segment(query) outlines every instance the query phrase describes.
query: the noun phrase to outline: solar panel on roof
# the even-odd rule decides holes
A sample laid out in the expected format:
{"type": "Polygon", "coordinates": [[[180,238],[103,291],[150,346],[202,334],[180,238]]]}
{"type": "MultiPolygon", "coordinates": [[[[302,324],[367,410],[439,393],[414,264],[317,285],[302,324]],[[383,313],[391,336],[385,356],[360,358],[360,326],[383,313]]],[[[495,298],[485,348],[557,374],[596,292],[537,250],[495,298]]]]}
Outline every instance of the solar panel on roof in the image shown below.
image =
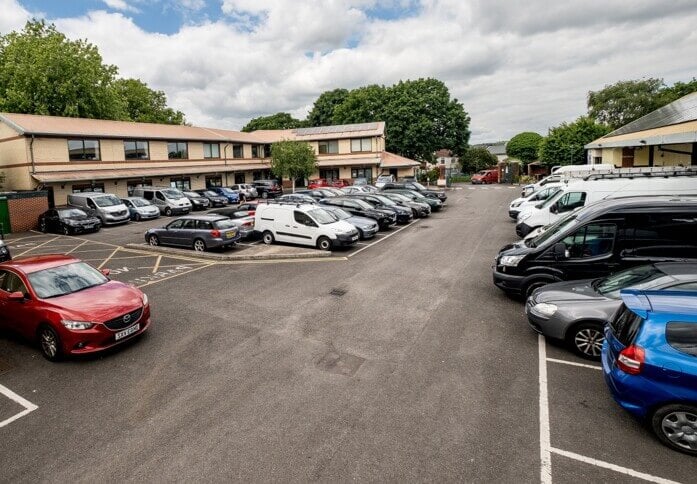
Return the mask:
{"type": "Polygon", "coordinates": [[[297,128],[292,131],[299,136],[322,135],[327,134],[351,132],[364,131],[369,131],[378,129],[379,123],[360,123],[356,124],[352,124],[331,126],[325,126],[305,128],[297,128]]]}
{"type": "Polygon", "coordinates": [[[690,121],[697,120],[697,92],[685,96],[644,116],[621,127],[605,136],[609,138],[614,136],[636,132],[690,121]]]}

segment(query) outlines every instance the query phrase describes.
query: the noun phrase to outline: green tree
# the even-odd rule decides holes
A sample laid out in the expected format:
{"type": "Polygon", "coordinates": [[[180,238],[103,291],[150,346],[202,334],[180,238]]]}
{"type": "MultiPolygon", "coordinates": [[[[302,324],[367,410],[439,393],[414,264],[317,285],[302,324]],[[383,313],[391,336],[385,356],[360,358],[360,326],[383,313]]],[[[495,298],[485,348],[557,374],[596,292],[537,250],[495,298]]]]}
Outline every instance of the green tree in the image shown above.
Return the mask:
{"type": "Polygon", "coordinates": [[[307,124],[310,126],[325,126],[332,125],[334,121],[334,111],[335,107],[343,103],[350,92],[345,89],[339,88],[329,91],[323,92],[314,103],[312,108],[307,116],[307,124]]]}
{"type": "Polygon", "coordinates": [[[526,164],[537,160],[540,143],[542,142],[543,138],[540,134],[533,132],[523,132],[514,136],[506,145],[506,154],[510,157],[515,158],[526,164]]]}
{"type": "Polygon", "coordinates": [[[590,142],[606,134],[611,130],[608,126],[596,123],[592,118],[583,116],[572,123],[565,123],[550,129],[548,135],[543,139],[539,149],[539,159],[548,166],[576,164],[586,164],[584,146],[590,142]]]}
{"type": "Polygon", "coordinates": [[[13,32],[0,37],[0,111],[89,118],[122,119],[125,115],[123,103],[112,87],[118,70],[114,65],[105,65],[96,47],[84,40],[70,41],[52,25],[48,25],[43,21],[34,20],[27,23],[22,32],[13,32]]]}
{"type": "Polygon", "coordinates": [[[697,79],[693,78],[690,82],[676,82],[673,86],[665,88],[662,93],[662,102],[665,104],[672,102],[684,96],[692,93],[697,91],[697,79]]]}
{"type": "Polygon", "coordinates": [[[257,130],[289,129],[301,127],[304,125],[303,121],[294,118],[288,113],[281,112],[267,116],[260,116],[249,121],[242,129],[243,132],[249,132],[257,130]]]}
{"type": "Polygon", "coordinates": [[[665,85],[662,79],[648,78],[650,79],[622,81],[609,85],[598,91],[590,91],[587,98],[588,114],[591,119],[615,129],[639,118],[666,104],[662,95],[665,85]]]}
{"type": "Polygon", "coordinates": [[[316,168],[316,156],[314,151],[310,145],[303,141],[287,140],[282,140],[271,144],[271,158],[270,163],[271,171],[278,177],[291,179],[292,183],[293,193],[295,190],[295,182],[296,178],[307,178],[313,173],[316,168]]]}
{"type": "Polygon", "coordinates": [[[133,121],[142,122],[172,124],[185,124],[184,114],[171,108],[167,107],[167,100],[164,92],[153,90],[146,85],[148,84],[136,79],[119,79],[114,82],[114,89],[124,104],[127,118],[133,121]]]}
{"type": "Polygon", "coordinates": [[[494,166],[498,163],[498,158],[487,150],[486,148],[479,146],[481,147],[469,147],[459,159],[461,167],[463,173],[475,173],[483,169],[494,166]]]}
{"type": "Polygon", "coordinates": [[[347,124],[380,121],[385,120],[387,110],[388,90],[385,86],[377,85],[369,85],[351,90],[342,103],[335,106],[332,124],[347,124]]]}

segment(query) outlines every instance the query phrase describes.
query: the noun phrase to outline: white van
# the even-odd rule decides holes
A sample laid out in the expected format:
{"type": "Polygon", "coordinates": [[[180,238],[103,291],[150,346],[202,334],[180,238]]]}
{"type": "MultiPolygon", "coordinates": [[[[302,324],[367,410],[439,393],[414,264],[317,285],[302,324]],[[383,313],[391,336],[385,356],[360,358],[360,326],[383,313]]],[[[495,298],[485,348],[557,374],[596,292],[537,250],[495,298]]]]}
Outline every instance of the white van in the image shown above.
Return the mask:
{"type": "Polygon", "coordinates": [[[520,197],[512,201],[509,206],[509,217],[515,220],[517,219],[519,213],[530,206],[534,206],[546,200],[551,196],[555,195],[562,187],[563,183],[557,182],[548,184],[543,188],[530,194],[526,197],[520,197]]]}
{"type": "Polygon", "coordinates": [[[521,212],[518,216],[516,230],[517,235],[524,237],[536,228],[545,226],[555,222],[564,215],[578,208],[602,199],[623,197],[665,195],[686,196],[697,196],[697,175],[685,175],[672,177],[652,176],[639,176],[631,178],[622,177],[592,180],[577,180],[569,182],[562,190],[539,205],[521,212]]]}
{"type": "Polygon", "coordinates": [[[134,189],[132,196],[144,198],[159,208],[161,214],[168,216],[176,214],[188,214],[192,209],[192,205],[189,199],[178,189],[169,187],[138,187],[134,189]]]}
{"type": "Polygon", "coordinates": [[[127,223],[130,219],[130,214],[128,209],[118,197],[113,194],[98,192],[81,192],[67,195],[67,202],[69,206],[79,208],[83,210],[88,214],[97,217],[101,220],[102,225],[110,225],[123,223],[127,223]]]}
{"type": "Polygon", "coordinates": [[[522,197],[528,196],[551,183],[557,183],[567,179],[582,178],[597,173],[610,173],[619,170],[612,164],[597,164],[593,165],[566,165],[553,167],[550,175],[544,178],[537,183],[524,186],[521,193],[522,197]]]}
{"type": "Polygon", "coordinates": [[[334,246],[349,246],[355,244],[359,238],[359,234],[354,226],[344,221],[339,221],[323,209],[315,205],[305,204],[281,204],[259,204],[256,209],[255,216],[255,231],[260,232],[264,243],[271,244],[275,241],[304,245],[314,246],[321,250],[329,250],[334,246]]]}

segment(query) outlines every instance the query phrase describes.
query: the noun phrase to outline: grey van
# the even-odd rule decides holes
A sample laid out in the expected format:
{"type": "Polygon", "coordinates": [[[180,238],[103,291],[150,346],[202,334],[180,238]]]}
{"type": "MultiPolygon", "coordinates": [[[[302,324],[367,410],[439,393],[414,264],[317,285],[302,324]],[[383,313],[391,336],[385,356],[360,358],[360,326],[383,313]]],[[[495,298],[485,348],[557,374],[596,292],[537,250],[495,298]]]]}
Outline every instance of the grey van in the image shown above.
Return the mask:
{"type": "Polygon", "coordinates": [[[123,223],[127,223],[130,219],[130,214],[128,209],[118,197],[110,193],[92,192],[79,193],[69,194],[67,198],[68,205],[74,207],[82,209],[89,215],[98,217],[101,221],[102,225],[111,225],[123,223]]]}
{"type": "Polygon", "coordinates": [[[161,213],[167,216],[171,216],[177,214],[188,214],[192,209],[192,205],[189,199],[178,189],[169,187],[138,187],[134,189],[132,197],[142,197],[158,207],[161,213]]]}

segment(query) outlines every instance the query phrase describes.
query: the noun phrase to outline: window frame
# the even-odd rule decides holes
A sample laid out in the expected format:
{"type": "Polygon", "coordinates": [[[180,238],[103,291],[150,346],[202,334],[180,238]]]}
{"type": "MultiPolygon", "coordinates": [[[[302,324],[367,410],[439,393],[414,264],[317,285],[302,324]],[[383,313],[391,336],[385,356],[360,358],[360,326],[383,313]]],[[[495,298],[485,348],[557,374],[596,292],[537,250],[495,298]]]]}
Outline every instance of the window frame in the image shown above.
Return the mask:
{"type": "Polygon", "coordinates": [[[339,139],[329,139],[325,140],[318,141],[318,154],[323,155],[331,155],[339,153],[339,139]],[[335,151],[328,149],[333,146],[335,146],[335,151]],[[323,150],[323,146],[326,148],[323,150]]]}
{"type": "Polygon", "coordinates": [[[106,193],[104,183],[94,183],[90,184],[71,184],[71,193],[98,192],[102,193],[106,193]]]}
{"type": "Polygon", "coordinates": [[[185,190],[191,191],[191,177],[187,176],[179,176],[177,177],[170,177],[170,188],[175,188],[182,191],[185,190]]]}
{"type": "Polygon", "coordinates": [[[203,146],[203,158],[206,159],[220,159],[220,143],[205,143],[204,141],[203,146]],[[217,156],[213,156],[213,146],[217,146],[217,156]],[[206,151],[206,146],[210,147],[209,153],[207,156],[206,151]]]}
{"type": "Polygon", "coordinates": [[[233,143],[232,146],[232,158],[235,159],[240,159],[244,158],[244,145],[241,143],[233,143]]]}
{"type": "Polygon", "coordinates": [[[259,154],[259,150],[262,145],[256,144],[252,144],[251,147],[251,158],[260,158],[259,154]]]}
{"type": "Polygon", "coordinates": [[[167,141],[168,159],[189,159],[188,141],[167,141]],[[181,153],[181,150],[179,149],[179,145],[184,145],[184,156],[172,156],[172,153],[181,153]],[[173,152],[170,149],[170,145],[177,145],[177,150],[173,152]]]}
{"type": "Polygon", "coordinates": [[[150,149],[148,140],[140,139],[123,139],[124,155],[124,159],[128,161],[150,160],[150,149]],[[126,147],[127,143],[135,143],[135,156],[129,156],[126,147]],[[138,156],[141,149],[139,144],[143,144],[145,152],[144,151],[145,156],[143,157],[138,156]]]}
{"type": "Polygon", "coordinates": [[[67,138],[68,155],[69,161],[86,162],[101,161],[101,144],[99,139],[89,138],[67,138]],[[87,141],[96,142],[96,158],[85,158],[85,142],[87,141]],[[82,145],[82,152],[81,157],[77,158],[73,158],[71,152],[70,143],[73,142],[80,142],[82,145]]]}
{"type": "Polygon", "coordinates": [[[688,356],[697,357],[697,322],[679,321],[670,321],[666,324],[665,333],[666,343],[674,350],[680,353],[688,356]],[[678,325],[688,327],[695,332],[694,342],[691,341],[687,344],[691,345],[687,349],[683,346],[677,345],[673,340],[672,342],[670,336],[671,332],[670,329],[678,325]]]}
{"type": "Polygon", "coordinates": [[[361,138],[352,138],[350,144],[352,153],[361,153],[372,152],[372,137],[363,137],[361,138]],[[364,149],[364,144],[366,141],[370,144],[368,150],[364,149]],[[359,146],[359,149],[354,149],[354,142],[358,142],[359,146]]]}
{"type": "Polygon", "coordinates": [[[563,243],[567,246],[567,250],[571,253],[571,247],[577,245],[581,245],[581,256],[575,256],[571,255],[568,260],[572,261],[593,259],[606,256],[613,253],[615,244],[617,240],[618,226],[616,223],[608,222],[591,222],[577,228],[574,232],[564,237],[561,241],[563,243]],[[587,244],[588,230],[590,226],[609,227],[613,227],[614,229],[612,240],[612,243],[607,251],[601,254],[590,255],[586,256],[584,255],[587,244]],[[570,237],[576,238],[581,231],[583,231],[582,240],[580,244],[574,243],[570,245],[566,245],[565,240],[570,237]]]}

